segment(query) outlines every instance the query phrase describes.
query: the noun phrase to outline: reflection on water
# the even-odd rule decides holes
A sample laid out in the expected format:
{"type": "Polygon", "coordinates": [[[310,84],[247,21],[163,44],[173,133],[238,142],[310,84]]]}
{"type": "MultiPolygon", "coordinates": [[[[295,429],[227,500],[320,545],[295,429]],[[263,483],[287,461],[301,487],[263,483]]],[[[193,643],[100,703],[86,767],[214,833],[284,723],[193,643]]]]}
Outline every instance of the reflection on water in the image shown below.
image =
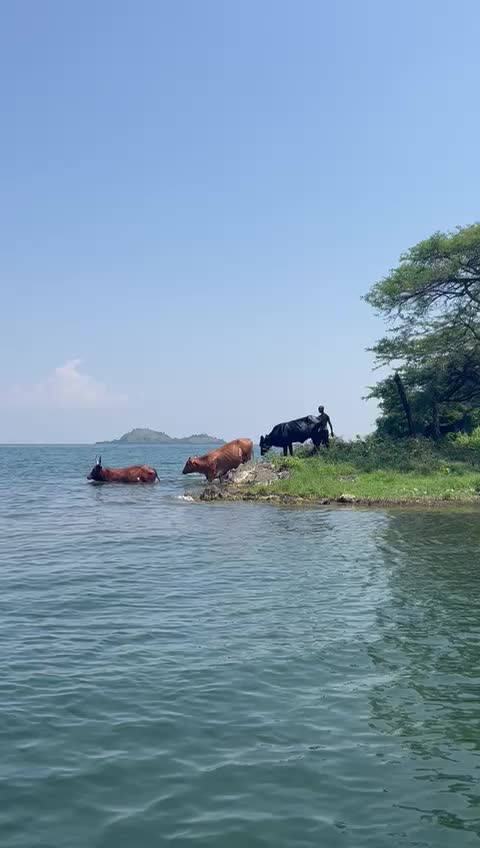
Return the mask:
{"type": "Polygon", "coordinates": [[[480,835],[479,785],[480,711],[480,573],[477,556],[480,545],[480,527],[477,514],[472,512],[435,512],[425,513],[397,511],[391,514],[380,545],[389,575],[389,594],[387,602],[376,612],[378,639],[368,646],[368,654],[377,669],[389,672],[390,680],[372,688],[369,697],[373,725],[384,733],[398,738],[403,750],[408,751],[408,767],[415,766],[410,802],[404,797],[399,807],[418,811],[423,821],[480,835]]]}

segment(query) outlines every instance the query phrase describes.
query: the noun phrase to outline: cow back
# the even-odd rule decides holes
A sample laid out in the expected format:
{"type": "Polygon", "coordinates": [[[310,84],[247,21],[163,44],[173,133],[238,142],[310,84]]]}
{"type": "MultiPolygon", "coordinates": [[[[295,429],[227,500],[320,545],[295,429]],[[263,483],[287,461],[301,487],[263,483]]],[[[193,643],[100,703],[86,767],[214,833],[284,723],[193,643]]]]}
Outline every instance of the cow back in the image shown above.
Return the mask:
{"type": "Polygon", "coordinates": [[[314,416],[306,416],[301,418],[278,424],[273,428],[271,432],[267,437],[269,441],[272,445],[280,447],[297,442],[305,442],[316,431],[317,421],[314,416]]]}
{"type": "Polygon", "coordinates": [[[243,462],[243,455],[237,439],[234,441],[229,443],[220,448],[215,459],[215,476],[219,477],[236,468],[243,462]]]}
{"type": "Polygon", "coordinates": [[[154,482],[157,477],[157,473],[152,467],[146,466],[130,466],[130,467],[118,469],[111,469],[107,468],[103,470],[105,482],[138,483],[136,482],[154,482]]]}

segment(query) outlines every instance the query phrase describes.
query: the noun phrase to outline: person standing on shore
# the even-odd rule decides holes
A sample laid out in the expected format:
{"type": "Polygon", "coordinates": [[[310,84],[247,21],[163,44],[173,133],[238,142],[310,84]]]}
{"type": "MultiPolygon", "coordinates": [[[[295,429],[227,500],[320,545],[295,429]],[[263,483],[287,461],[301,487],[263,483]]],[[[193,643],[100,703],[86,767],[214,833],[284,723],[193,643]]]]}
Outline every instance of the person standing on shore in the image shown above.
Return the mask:
{"type": "Polygon", "coordinates": [[[329,444],[329,437],[328,426],[330,429],[330,434],[332,438],[334,435],[332,424],[330,418],[326,413],[322,404],[318,408],[319,417],[317,418],[319,434],[320,438],[319,443],[324,445],[328,450],[329,444]]]}

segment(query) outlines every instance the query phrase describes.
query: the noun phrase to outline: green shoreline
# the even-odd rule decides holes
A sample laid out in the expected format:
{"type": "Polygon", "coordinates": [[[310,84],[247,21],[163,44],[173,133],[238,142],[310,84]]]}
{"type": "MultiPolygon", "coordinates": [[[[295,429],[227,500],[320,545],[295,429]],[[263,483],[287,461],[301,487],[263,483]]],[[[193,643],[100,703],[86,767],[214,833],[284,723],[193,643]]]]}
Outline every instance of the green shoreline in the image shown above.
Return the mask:
{"type": "Polygon", "coordinates": [[[269,494],[279,496],[291,496],[305,500],[322,500],[331,503],[386,506],[417,505],[434,506],[458,503],[469,504],[480,503],[480,473],[451,463],[443,470],[436,470],[429,473],[408,472],[384,470],[361,471],[350,465],[341,463],[331,464],[313,459],[294,460],[290,478],[273,482],[267,491],[258,489],[257,494],[269,494]]]}
{"type": "Polygon", "coordinates": [[[335,506],[341,508],[417,508],[451,509],[457,507],[465,507],[476,508],[480,507],[480,497],[447,499],[405,499],[401,500],[357,498],[350,500],[327,498],[317,495],[308,496],[270,493],[266,494],[248,490],[231,492],[217,499],[201,498],[194,498],[194,500],[208,501],[219,500],[252,503],[252,502],[275,505],[294,506],[335,506]]]}
{"type": "Polygon", "coordinates": [[[401,507],[480,506],[480,468],[475,457],[469,461],[446,455],[446,449],[440,451],[428,444],[418,442],[400,445],[384,442],[339,443],[331,453],[323,452],[318,456],[299,453],[292,458],[272,456],[266,464],[261,462],[254,463],[247,479],[242,479],[242,472],[235,474],[226,482],[205,488],[201,500],[237,500],[284,504],[327,505],[375,507],[401,507]]]}

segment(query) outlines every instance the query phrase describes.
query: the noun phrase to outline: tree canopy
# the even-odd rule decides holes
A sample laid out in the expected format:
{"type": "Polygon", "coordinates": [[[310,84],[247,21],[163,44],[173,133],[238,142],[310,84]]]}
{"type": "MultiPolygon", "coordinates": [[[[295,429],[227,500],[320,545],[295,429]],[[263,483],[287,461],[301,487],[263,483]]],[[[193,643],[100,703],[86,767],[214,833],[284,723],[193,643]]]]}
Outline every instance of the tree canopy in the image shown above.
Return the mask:
{"type": "Polygon", "coordinates": [[[380,381],[371,389],[370,396],[380,400],[381,416],[377,423],[379,431],[395,435],[405,435],[410,428],[404,416],[411,415],[416,432],[437,437],[451,429],[470,429],[477,424],[480,405],[480,223],[449,233],[436,233],[401,256],[399,266],[374,285],[365,298],[390,324],[389,334],[381,339],[372,347],[377,366],[393,365],[398,375],[395,382],[391,376],[380,381]]]}
{"type": "Polygon", "coordinates": [[[435,323],[441,322],[462,327],[476,335],[480,300],[480,222],[464,228],[458,228],[452,233],[437,233],[413,247],[401,256],[399,266],[391,271],[385,278],[374,284],[365,299],[388,320],[397,320],[397,327],[408,333],[417,333],[435,323]]]}

